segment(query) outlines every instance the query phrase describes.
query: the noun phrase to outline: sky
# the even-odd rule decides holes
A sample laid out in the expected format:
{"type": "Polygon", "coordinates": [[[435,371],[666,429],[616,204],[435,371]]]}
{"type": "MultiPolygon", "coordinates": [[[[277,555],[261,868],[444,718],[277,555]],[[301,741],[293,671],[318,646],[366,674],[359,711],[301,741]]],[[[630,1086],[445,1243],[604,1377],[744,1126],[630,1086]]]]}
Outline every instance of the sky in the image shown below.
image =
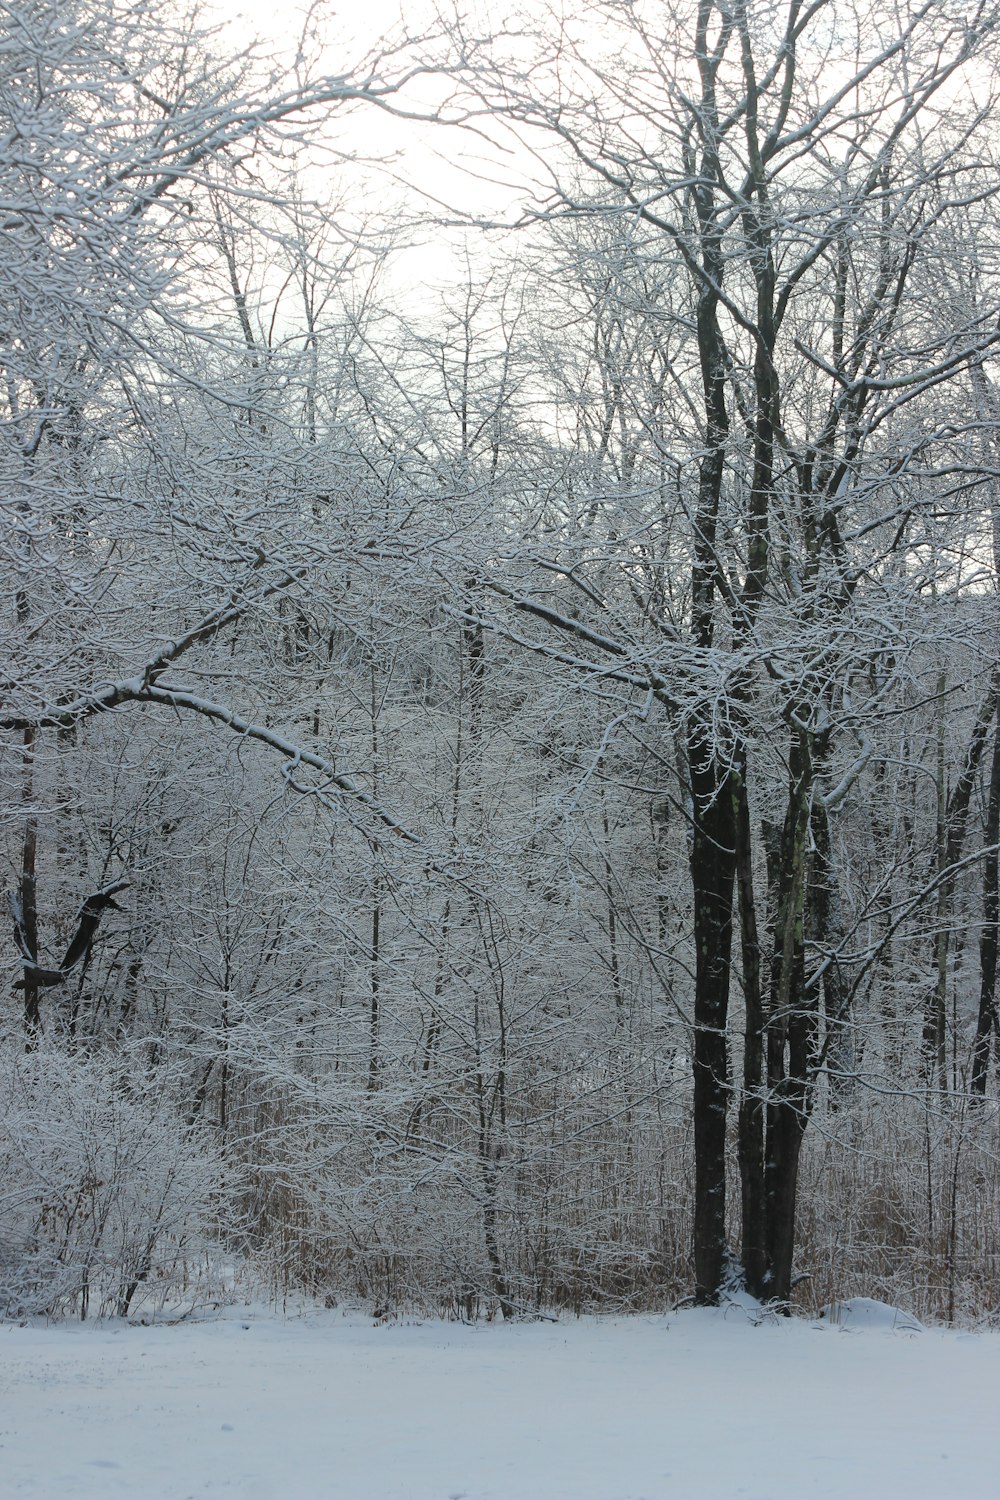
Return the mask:
{"type": "MultiPolygon", "coordinates": [[[[369,173],[373,195],[392,197],[394,189],[386,185],[393,179],[404,179],[416,193],[426,194],[428,214],[438,212],[436,204],[495,220],[513,219],[532,175],[527,155],[516,169],[517,189],[487,180],[481,162],[481,145],[466,132],[396,119],[379,110],[362,110],[345,126],[338,124],[338,143],[381,165],[385,183],[379,188],[369,173]]],[[[361,0],[343,7],[321,0],[311,9],[319,35],[328,40],[323,67],[334,74],[379,51],[403,25],[419,35],[424,15],[433,14],[434,6],[415,0],[361,0]]],[[[304,16],[305,6],[287,9],[277,0],[212,0],[209,9],[232,33],[237,47],[255,39],[278,59],[293,52],[301,26],[289,17],[304,16]]],[[[431,106],[437,85],[431,84],[407,96],[418,105],[431,106]]]]}
{"type": "MultiPolygon", "coordinates": [[[[493,258],[491,239],[474,227],[457,227],[463,214],[499,224],[515,222],[529,194],[533,172],[528,154],[515,167],[516,187],[492,181],[482,163],[482,144],[465,131],[401,120],[378,109],[362,109],[334,120],[336,148],[359,159],[338,169],[325,163],[305,175],[306,192],[319,200],[339,197],[338,222],[352,234],[363,221],[369,242],[391,229],[397,246],[380,276],[380,300],[412,314],[435,312],[441,295],[466,282],[470,262],[482,264],[493,258]]],[[[421,0],[362,0],[341,6],[318,0],[311,12],[318,34],[326,41],[326,54],[312,71],[345,72],[381,49],[403,24],[419,35],[423,18],[436,7],[421,0]]],[[[232,36],[234,51],[256,42],[275,59],[294,56],[306,7],[287,8],[277,0],[210,0],[206,14],[232,36]]],[[[432,105],[434,83],[411,97],[420,105],[432,105]]]]}

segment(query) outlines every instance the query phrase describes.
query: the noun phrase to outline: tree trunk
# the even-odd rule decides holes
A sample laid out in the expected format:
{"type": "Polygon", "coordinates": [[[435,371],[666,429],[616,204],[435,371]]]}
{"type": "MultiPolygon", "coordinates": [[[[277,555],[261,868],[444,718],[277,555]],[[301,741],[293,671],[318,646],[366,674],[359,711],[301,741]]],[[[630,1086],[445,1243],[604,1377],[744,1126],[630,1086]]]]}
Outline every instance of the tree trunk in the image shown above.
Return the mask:
{"type": "Polygon", "coordinates": [[[696,727],[689,741],[690,774],[695,810],[694,836],[690,862],[694,899],[694,928],[696,955],[694,1056],[693,1060],[695,1180],[694,1234],[695,1298],[700,1305],[715,1304],[722,1284],[726,1249],[726,1128],[730,1086],[727,1029],[732,940],[732,914],[736,860],[736,790],[732,771],[720,767],[696,727]]]}
{"type": "Polygon", "coordinates": [[[740,780],[737,819],[737,866],[745,1011],[743,1083],[739,1114],[738,1143],[742,1201],[742,1261],[748,1291],[762,1297],[767,1266],[765,1231],[764,1175],[764,1092],[763,1059],[764,1019],[760,951],[753,884],[751,823],[745,775],[740,780]]]}
{"type": "Polygon", "coordinates": [[[987,741],[990,726],[1000,707],[1000,672],[995,671],[988,692],[975,723],[960,775],[945,804],[939,785],[939,807],[943,807],[943,816],[939,813],[937,918],[933,952],[935,981],[925,1006],[923,1034],[925,1076],[929,1082],[935,1075],[942,1091],[947,1085],[945,1046],[945,995],[956,879],[954,869],[961,857],[964,845],[971,797],[987,741]]]}
{"type": "Polygon", "coordinates": [[[801,730],[794,735],[789,759],[791,778],[774,902],[774,957],[772,969],[772,1006],[767,1028],[768,1102],[766,1115],[765,1184],[767,1268],[764,1283],[768,1298],[785,1303],[790,1295],[799,1155],[807,1120],[811,1086],[809,1069],[816,1050],[817,1000],[805,993],[804,925],[807,849],[812,793],[812,765],[807,733],[801,730]]]}
{"type": "MultiPolygon", "coordinates": [[[[37,882],[37,819],[33,811],[34,788],[35,730],[28,728],[23,735],[22,799],[25,806],[25,818],[22,836],[22,854],[20,880],[20,905],[22,929],[27,946],[37,962],[38,956],[37,882]]],[[[40,1026],[40,987],[34,978],[32,968],[26,963],[23,972],[24,1002],[23,1012],[26,1047],[32,1051],[36,1045],[40,1026]]]]}
{"type": "Polygon", "coordinates": [[[996,722],[988,798],[985,837],[988,850],[983,869],[983,924],[980,942],[980,997],[972,1064],[971,1092],[978,1097],[985,1097],[989,1072],[992,1038],[998,1027],[996,1000],[996,984],[998,949],[998,920],[1000,916],[1000,860],[997,847],[1000,836],[1000,710],[996,722]]]}
{"type": "Polygon", "coordinates": [[[851,993],[836,953],[844,944],[845,934],[837,870],[833,858],[829,811],[818,799],[813,805],[811,819],[813,866],[806,902],[811,941],[819,952],[828,955],[822,978],[826,1035],[825,1052],[830,1104],[835,1110],[850,1091],[855,1078],[855,1040],[850,1008],[851,993]]]}

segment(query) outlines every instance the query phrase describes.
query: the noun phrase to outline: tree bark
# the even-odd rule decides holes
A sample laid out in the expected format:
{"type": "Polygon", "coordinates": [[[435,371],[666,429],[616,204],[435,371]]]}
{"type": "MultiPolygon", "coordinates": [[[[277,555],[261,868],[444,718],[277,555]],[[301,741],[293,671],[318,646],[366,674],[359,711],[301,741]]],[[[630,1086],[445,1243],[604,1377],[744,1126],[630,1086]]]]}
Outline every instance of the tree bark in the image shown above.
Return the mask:
{"type": "MultiPolygon", "coordinates": [[[[38,954],[37,884],[37,819],[33,810],[34,790],[35,732],[29,727],[23,733],[22,799],[25,806],[25,818],[22,835],[22,853],[20,879],[20,906],[22,927],[25,941],[37,964],[38,954]]],[[[23,1013],[26,1048],[31,1051],[36,1045],[40,1026],[40,988],[33,976],[33,968],[27,963],[23,971],[24,1005],[23,1013]]]]}
{"type": "Polygon", "coordinates": [[[923,1039],[925,1076],[930,1082],[935,1076],[942,1091],[947,1085],[945,1062],[945,995],[955,889],[955,876],[951,872],[960,859],[964,845],[972,792],[988,738],[989,728],[1000,706],[1000,672],[995,672],[986,697],[977,717],[961,772],[945,805],[939,838],[938,867],[939,878],[936,928],[933,951],[935,982],[925,1005],[923,1039]]]}
{"type": "Polygon", "coordinates": [[[980,996],[972,1063],[971,1093],[981,1098],[985,1096],[989,1072],[993,1035],[999,1030],[996,1002],[996,985],[998,950],[998,922],[1000,918],[1000,860],[997,846],[1000,841],[1000,709],[998,709],[994,734],[994,743],[987,806],[985,837],[988,850],[983,868],[983,924],[980,941],[980,996]]]}
{"type": "Polygon", "coordinates": [[[690,861],[693,890],[696,961],[693,1062],[695,1179],[694,1235],[695,1299],[702,1306],[716,1303],[723,1279],[726,1249],[726,1129],[730,1087],[727,1027],[732,945],[732,917],[736,861],[736,790],[732,771],[721,768],[698,729],[693,730],[689,745],[690,776],[695,809],[693,846],[690,861]]]}
{"type": "Polygon", "coordinates": [[[808,733],[800,730],[794,734],[791,746],[789,799],[782,836],[780,866],[777,870],[772,977],[772,1003],[767,1030],[768,1095],[764,1169],[767,1268],[763,1282],[768,1298],[785,1303],[790,1295],[799,1158],[808,1115],[811,1088],[810,1069],[816,1046],[817,1002],[805,993],[804,918],[807,883],[807,849],[812,793],[812,764],[808,733]]]}
{"type": "Polygon", "coordinates": [[[752,837],[745,775],[740,778],[737,818],[737,867],[745,1012],[743,1082],[739,1113],[738,1142],[742,1205],[742,1261],[748,1291],[762,1297],[767,1266],[765,1230],[766,1226],[764,1196],[764,1014],[760,949],[753,884],[752,837]]]}

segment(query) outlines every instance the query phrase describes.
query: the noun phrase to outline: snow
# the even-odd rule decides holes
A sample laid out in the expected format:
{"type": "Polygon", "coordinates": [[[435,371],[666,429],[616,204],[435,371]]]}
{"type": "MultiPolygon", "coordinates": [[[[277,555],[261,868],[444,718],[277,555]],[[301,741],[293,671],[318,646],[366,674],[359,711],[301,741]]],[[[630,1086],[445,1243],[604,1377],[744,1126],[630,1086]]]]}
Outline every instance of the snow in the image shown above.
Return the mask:
{"type": "Polygon", "coordinates": [[[920,1332],[924,1327],[913,1315],[891,1305],[871,1298],[856,1297],[834,1302],[821,1310],[820,1317],[836,1325],[854,1330],[861,1327],[886,1329],[903,1332],[920,1332]]]}
{"type": "Polygon", "coordinates": [[[510,1325],[401,1322],[375,1326],[361,1314],[322,1313],[291,1320],[248,1310],[212,1322],[147,1328],[122,1325],[0,1326],[0,1496],[175,1499],[207,1495],[249,1500],[697,1500],[932,1497],[996,1492],[995,1394],[1000,1384],[1000,1334],[900,1333],[872,1318],[838,1324],[755,1318],[741,1306],[719,1311],[689,1310],[667,1316],[510,1325]]]}

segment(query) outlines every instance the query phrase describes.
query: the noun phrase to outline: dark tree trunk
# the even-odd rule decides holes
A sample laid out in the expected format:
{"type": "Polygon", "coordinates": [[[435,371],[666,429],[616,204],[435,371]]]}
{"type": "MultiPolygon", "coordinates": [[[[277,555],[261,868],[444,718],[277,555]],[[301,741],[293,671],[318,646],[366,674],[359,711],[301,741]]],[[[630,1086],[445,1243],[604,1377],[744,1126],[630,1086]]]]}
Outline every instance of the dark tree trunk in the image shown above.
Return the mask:
{"type": "Polygon", "coordinates": [[[812,808],[811,823],[813,850],[812,876],[807,894],[807,918],[810,930],[809,935],[819,954],[828,956],[822,979],[826,1033],[825,1054],[831,1107],[836,1109],[849,1093],[855,1074],[854,1030],[850,1010],[850,991],[836,953],[844,942],[844,927],[838,878],[833,856],[829,813],[824,805],[817,801],[812,808]]]}
{"type": "MultiPolygon", "coordinates": [[[[723,1281],[726,1249],[726,1130],[730,1083],[727,1033],[736,855],[735,783],[731,765],[719,757],[726,751],[714,742],[712,724],[696,716],[688,727],[688,770],[692,800],[693,832],[690,860],[696,957],[693,1053],[695,1182],[694,1237],[695,1298],[701,1304],[715,1304],[723,1281]]],[[[723,580],[716,543],[719,510],[729,426],[726,398],[726,349],[719,321],[719,293],[725,268],[712,184],[719,169],[712,125],[716,112],[714,78],[717,64],[709,59],[706,38],[710,10],[703,4],[698,15],[699,55],[705,113],[702,178],[694,197],[699,224],[704,279],[697,307],[697,331],[705,415],[705,453],[700,462],[692,586],[692,631],[697,645],[707,650],[712,646],[718,590],[723,580]]]]}
{"type": "Polygon", "coordinates": [[[691,867],[694,901],[694,931],[696,947],[695,1022],[693,1070],[694,1090],[695,1209],[694,1224],[695,1298],[699,1304],[715,1304],[722,1283],[726,1250],[726,1129],[730,1087],[727,1028],[732,939],[732,918],[736,857],[735,807],[737,794],[732,772],[719,767],[701,735],[694,730],[689,746],[690,775],[695,811],[691,867]]]}
{"type": "MultiPolygon", "coordinates": [[[[23,732],[22,798],[25,806],[25,819],[22,837],[22,853],[19,896],[23,936],[31,955],[38,959],[37,882],[37,820],[33,811],[34,782],[35,731],[29,728],[23,732]]],[[[27,963],[23,970],[24,1007],[23,1011],[26,1046],[30,1051],[36,1046],[40,1025],[40,987],[33,976],[34,968],[27,963]]]]}
{"type": "Polygon", "coordinates": [[[939,839],[938,866],[939,879],[936,924],[933,952],[936,981],[925,1005],[923,1036],[925,1078],[929,1081],[936,1075],[940,1088],[945,1089],[947,1082],[945,1065],[945,986],[950,945],[956,875],[954,869],[961,857],[965,840],[971,796],[988,738],[989,728],[1000,707],[1000,673],[995,673],[985,700],[977,717],[961,772],[944,808],[943,825],[939,839]]]}
{"type": "Polygon", "coordinates": [[[980,997],[972,1064],[971,1093],[984,1098],[988,1081],[993,1035],[998,1029],[996,998],[996,984],[998,949],[998,920],[1000,916],[1000,862],[997,845],[1000,840],[1000,713],[997,714],[988,798],[985,837],[988,850],[983,869],[983,924],[980,942],[980,997]]]}
{"type": "Polygon", "coordinates": [[[805,994],[804,922],[807,848],[812,791],[812,765],[808,735],[802,730],[794,735],[790,755],[791,782],[774,893],[774,955],[772,969],[772,1001],[767,1030],[768,1103],[766,1115],[765,1188],[767,1266],[764,1284],[768,1297],[786,1303],[790,1293],[795,1232],[795,1213],[800,1149],[808,1117],[811,1089],[811,1066],[815,1058],[817,1033],[817,1004],[815,995],[805,994]]]}
{"type": "Polygon", "coordinates": [[[743,1082],[739,1114],[738,1142],[742,1203],[742,1260],[747,1288],[753,1295],[762,1296],[767,1265],[765,1232],[763,1060],[764,1020],[760,950],[753,884],[751,823],[745,775],[740,777],[736,844],[745,1014],[743,1082]]]}

